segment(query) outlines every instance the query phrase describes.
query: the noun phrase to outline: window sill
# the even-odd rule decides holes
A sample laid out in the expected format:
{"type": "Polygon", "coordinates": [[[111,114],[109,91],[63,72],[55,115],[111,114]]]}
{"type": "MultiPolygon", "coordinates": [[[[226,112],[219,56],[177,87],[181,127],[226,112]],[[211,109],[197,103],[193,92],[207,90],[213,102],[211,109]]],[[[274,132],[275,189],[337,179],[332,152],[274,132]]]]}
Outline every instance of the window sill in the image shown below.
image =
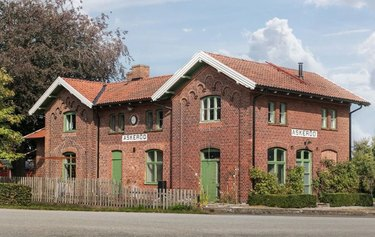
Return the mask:
{"type": "Polygon", "coordinates": [[[287,127],[288,127],[288,124],[284,124],[274,123],[268,123],[268,125],[273,126],[287,127]]]}
{"type": "Polygon", "coordinates": [[[115,135],[120,134],[124,134],[124,131],[118,132],[113,131],[115,132],[113,132],[111,131],[107,133],[110,135],[115,135]]]}
{"type": "Polygon", "coordinates": [[[162,129],[154,129],[152,130],[145,130],[144,133],[148,133],[161,132],[164,130],[162,129]]]}
{"type": "Polygon", "coordinates": [[[72,133],[76,133],[76,130],[72,130],[70,131],[63,131],[63,133],[71,134],[72,133]]]}
{"type": "Polygon", "coordinates": [[[221,122],[221,120],[207,120],[205,121],[200,121],[201,124],[205,124],[216,123],[221,122]]]}
{"type": "Polygon", "coordinates": [[[337,127],[336,129],[326,128],[321,128],[321,130],[328,131],[338,131],[337,127]]]}
{"type": "Polygon", "coordinates": [[[144,185],[156,185],[159,183],[155,182],[144,182],[144,185]]]}

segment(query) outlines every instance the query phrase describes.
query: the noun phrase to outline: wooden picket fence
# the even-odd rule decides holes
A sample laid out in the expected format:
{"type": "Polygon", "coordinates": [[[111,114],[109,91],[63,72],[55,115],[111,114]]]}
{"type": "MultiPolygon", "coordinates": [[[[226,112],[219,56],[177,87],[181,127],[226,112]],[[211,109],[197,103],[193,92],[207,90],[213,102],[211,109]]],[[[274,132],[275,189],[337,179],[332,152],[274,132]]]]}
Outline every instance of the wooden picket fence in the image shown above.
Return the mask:
{"type": "Polygon", "coordinates": [[[45,203],[76,204],[80,205],[100,207],[122,207],[127,208],[138,207],[151,208],[155,209],[158,208],[167,209],[176,205],[193,206],[197,204],[198,193],[194,190],[178,189],[172,189],[140,188],[128,186],[116,183],[110,180],[94,179],[69,179],[65,180],[57,178],[33,177],[17,177],[7,178],[1,177],[0,182],[8,182],[20,184],[31,187],[32,197],[32,202],[45,203]]]}

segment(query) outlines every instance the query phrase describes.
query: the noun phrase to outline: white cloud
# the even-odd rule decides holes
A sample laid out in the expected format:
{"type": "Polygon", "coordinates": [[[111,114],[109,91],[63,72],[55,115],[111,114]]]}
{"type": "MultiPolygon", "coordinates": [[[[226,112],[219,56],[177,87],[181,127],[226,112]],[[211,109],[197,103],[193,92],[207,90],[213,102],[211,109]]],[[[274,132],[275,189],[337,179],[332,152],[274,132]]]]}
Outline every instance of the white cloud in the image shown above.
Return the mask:
{"type": "Polygon", "coordinates": [[[292,68],[296,68],[298,62],[303,62],[307,70],[316,72],[321,74],[325,74],[324,68],[309,49],[303,46],[301,41],[293,34],[293,30],[288,26],[288,20],[285,19],[273,18],[266,23],[266,27],[253,32],[247,33],[247,37],[249,38],[249,57],[258,61],[269,61],[276,64],[292,68]]]}
{"type": "Polygon", "coordinates": [[[192,32],[192,28],[183,28],[182,31],[184,31],[186,33],[192,32]]]}
{"type": "Polygon", "coordinates": [[[375,90],[375,32],[374,32],[360,45],[359,49],[360,55],[361,53],[366,60],[365,65],[364,65],[368,71],[370,75],[370,84],[375,90]]]}
{"type": "Polygon", "coordinates": [[[314,5],[317,7],[337,6],[347,6],[357,8],[361,8],[365,7],[369,5],[369,0],[306,0],[305,3],[314,5]]]}

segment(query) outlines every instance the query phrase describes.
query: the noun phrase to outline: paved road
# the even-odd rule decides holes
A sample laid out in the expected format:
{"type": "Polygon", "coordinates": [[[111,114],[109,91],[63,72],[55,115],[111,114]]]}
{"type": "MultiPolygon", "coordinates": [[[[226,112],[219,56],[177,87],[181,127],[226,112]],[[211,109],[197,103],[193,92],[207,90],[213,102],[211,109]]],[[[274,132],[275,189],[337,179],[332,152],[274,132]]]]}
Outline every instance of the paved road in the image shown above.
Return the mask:
{"type": "Polygon", "coordinates": [[[343,217],[316,217],[294,216],[261,216],[239,215],[196,215],[174,214],[139,213],[97,212],[76,212],[54,211],[12,210],[0,209],[0,237],[39,236],[108,236],[112,237],[117,236],[332,236],[338,236],[342,237],[349,236],[375,236],[375,218],[343,217]]]}

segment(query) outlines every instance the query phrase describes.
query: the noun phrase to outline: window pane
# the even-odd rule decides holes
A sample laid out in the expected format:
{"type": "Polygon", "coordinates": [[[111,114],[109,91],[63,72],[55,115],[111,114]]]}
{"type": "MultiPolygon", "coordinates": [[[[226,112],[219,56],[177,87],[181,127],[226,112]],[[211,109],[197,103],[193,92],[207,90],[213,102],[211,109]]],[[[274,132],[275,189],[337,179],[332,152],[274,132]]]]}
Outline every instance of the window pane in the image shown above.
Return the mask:
{"type": "Polygon", "coordinates": [[[157,180],[154,181],[158,181],[163,180],[162,176],[163,172],[163,165],[161,164],[157,164],[157,180]]]}
{"type": "Polygon", "coordinates": [[[286,124],[286,104],[284,103],[280,103],[280,124],[286,124]]]}
{"type": "Polygon", "coordinates": [[[269,149],[268,152],[268,161],[274,161],[275,160],[274,153],[274,149],[269,149]]]}
{"type": "Polygon", "coordinates": [[[336,129],[336,112],[335,110],[331,110],[330,112],[331,118],[331,129],[336,129]]]}
{"type": "Polygon", "coordinates": [[[124,131],[124,124],[125,118],[124,114],[120,113],[118,117],[118,131],[120,132],[124,131]]]}
{"type": "Polygon", "coordinates": [[[327,113],[326,109],[323,109],[321,110],[322,114],[322,128],[327,128],[327,113]]]}
{"type": "Polygon", "coordinates": [[[268,164],[268,171],[269,173],[273,173],[276,171],[274,169],[275,165],[273,164],[268,164]]]}
{"type": "Polygon", "coordinates": [[[157,113],[157,127],[158,129],[162,129],[163,125],[163,111],[161,110],[159,110],[155,113],[157,113]]]}
{"type": "Polygon", "coordinates": [[[158,151],[156,153],[157,158],[157,162],[162,162],[163,161],[162,158],[162,152],[158,151]]]}
{"type": "Polygon", "coordinates": [[[309,162],[305,162],[304,165],[304,167],[305,173],[309,173],[309,162]]]}
{"type": "Polygon", "coordinates": [[[212,96],[202,99],[201,104],[201,121],[213,121],[220,120],[221,116],[221,101],[220,97],[215,96],[212,96]]]}
{"type": "Polygon", "coordinates": [[[310,175],[309,174],[305,174],[304,177],[304,183],[305,185],[309,184],[310,180],[310,175]]]}
{"type": "Polygon", "coordinates": [[[284,165],[278,165],[277,168],[277,175],[279,183],[284,183],[284,165]]]}
{"type": "Polygon", "coordinates": [[[284,153],[286,152],[280,149],[275,150],[277,151],[277,161],[284,161],[284,153]]]}
{"type": "Polygon", "coordinates": [[[153,115],[152,111],[147,111],[146,114],[146,128],[147,130],[151,130],[153,126],[153,115]]]}
{"type": "Polygon", "coordinates": [[[270,123],[274,123],[275,121],[275,111],[274,104],[273,102],[269,102],[268,105],[268,122],[270,123]]]}
{"type": "Polygon", "coordinates": [[[210,109],[215,108],[215,97],[209,97],[209,107],[210,109]]]}
{"type": "Polygon", "coordinates": [[[298,150],[296,155],[296,159],[302,159],[302,154],[301,150],[298,150]]]}
{"type": "Polygon", "coordinates": [[[147,182],[153,182],[155,181],[155,177],[154,164],[147,164],[147,175],[146,173],[147,178],[147,182]]]}

